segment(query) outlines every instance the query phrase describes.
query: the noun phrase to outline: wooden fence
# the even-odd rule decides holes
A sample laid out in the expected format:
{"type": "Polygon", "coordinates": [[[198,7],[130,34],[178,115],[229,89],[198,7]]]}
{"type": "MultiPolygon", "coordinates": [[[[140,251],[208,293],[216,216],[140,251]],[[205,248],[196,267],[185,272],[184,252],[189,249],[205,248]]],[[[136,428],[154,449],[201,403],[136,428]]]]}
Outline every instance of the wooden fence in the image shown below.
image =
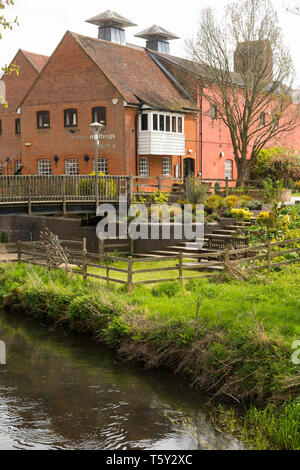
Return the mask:
{"type": "MultiPolygon", "coordinates": [[[[244,263],[249,269],[258,270],[266,270],[270,272],[275,268],[300,262],[300,238],[273,243],[269,242],[267,244],[239,249],[217,251],[208,253],[184,255],[181,251],[177,256],[142,258],[134,259],[133,257],[123,258],[111,256],[107,253],[101,254],[88,253],[86,249],[86,240],[75,242],[62,242],[63,246],[73,244],[68,251],[68,269],[83,276],[83,279],[92,278],[125,285],[130,292],[134,286],[174,281],[175,280],[184,281],[197,278],[209,277],[213,275],[212,271],[227,269],[232,265],[237,265],[241,268],[244,263]],[[157,267],[138,269],[138,264],[152,263],[156,264],[173,260],[173,266],[157,267]],[[295,253],[298,257],[273,262],[274,258],[280,257],[295,253]],[[164,272],[174,273],[173,278],[157,278],[157,274],[164,272]],[[135,280],[135,275],[153,274],[153,278],[147,279],[135,280]],[[186,276],[189,271],[203,272],[198,276],[186,276]],[[122,273],[122,279],[113,276],[114,273],[122,273]],[[117,262],[124,264],[124,267],[115,266],[117,262]],[[99,274],[94,271],[98,269],[103,271],[99,274]],[[89,271],[92,267],[94,272],[89,271]]],[[[44,266],[48,269],[67,269],[65,265],[52,263],[51,248],[40,242],[20,242],[16,244],[0,245],[3,248],[7,247],[11,253],[17,253],[15,261],[44,266]]],[[[8,255],[6,261],[13,261],[8,255]]],[[[2,262],[5,261],[2,254],[2,262]]]]}
{"type": "MultiPolygon", "coordinates": [[[[30,204],[38,202],[59,202],[66,204],[67,202],[96,201],[96,191],[95,176],[88,175],[84,176],[53,175],[45,176],[34,176],[0,176],[0,204],[18,204],[30,204]]],[[[126,196],[130,192],[129,183],[129,177],[123,176],[99,176],[98,191],[98,196],[100,201],[107,201],[118,202],[120,196],[126,196]]]]}

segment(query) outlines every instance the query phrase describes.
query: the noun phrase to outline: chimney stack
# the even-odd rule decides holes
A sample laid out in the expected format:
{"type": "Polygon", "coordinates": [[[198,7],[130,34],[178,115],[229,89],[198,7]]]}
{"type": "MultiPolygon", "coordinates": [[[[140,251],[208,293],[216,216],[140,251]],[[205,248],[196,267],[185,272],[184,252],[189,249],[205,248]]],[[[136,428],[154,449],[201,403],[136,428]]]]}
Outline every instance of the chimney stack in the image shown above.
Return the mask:
{"type": "Polygon", "coordinates": [[[157,25],[154,25],[148,28],[141,32],[135,35],[135,37],[146,39],[146,48],[155,51],[168,54],[170,53],[170,49],[169,40],[181,39],[172,33],[161,27],[157,25]]]}
{"type": "Polygon", "coordinates": [[[98,38],[119,44],[126,45],[126,41],[125,32],[124,28],[133,26],[137,26],[137,25],[124,17],[115,12],[111,10],[108,10],[94,17],[85,21],[91,24],[97,25],[99,27],[99,31],[98,38]]]}
{"type": "Polygon", "coordinates": [[[245,74],[248,72],[253,74],[260,73],[263,71],[267,79],[271,82],[273,78],[273,53],[271,45],[268,40],[261,40],[259,41],[243,42],[238,44],[234,56],[234,70],[236,73],[245,74]]]}

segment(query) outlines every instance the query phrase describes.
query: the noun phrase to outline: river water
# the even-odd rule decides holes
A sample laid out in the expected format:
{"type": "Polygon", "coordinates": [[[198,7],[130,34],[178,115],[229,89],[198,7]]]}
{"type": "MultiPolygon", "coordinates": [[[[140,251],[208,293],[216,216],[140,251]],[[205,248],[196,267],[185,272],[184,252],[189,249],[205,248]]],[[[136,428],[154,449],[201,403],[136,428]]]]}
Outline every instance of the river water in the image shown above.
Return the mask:
{"type": "Polygon", "coordinates": [[[19,315],[0,312],[0,339],[6,343],[7,354],[6,365],[0,365],[0,449],[92,449],[121,450],[146,449],[157,450],[240,449],[240,444],[231,437],[216,430],[208,415],[208,408],[197,392],[189,389],[180,379],[166,373],[146,371],[140,368],[125,365],[112,354],[86,337],[50,327],[19,315]]]}

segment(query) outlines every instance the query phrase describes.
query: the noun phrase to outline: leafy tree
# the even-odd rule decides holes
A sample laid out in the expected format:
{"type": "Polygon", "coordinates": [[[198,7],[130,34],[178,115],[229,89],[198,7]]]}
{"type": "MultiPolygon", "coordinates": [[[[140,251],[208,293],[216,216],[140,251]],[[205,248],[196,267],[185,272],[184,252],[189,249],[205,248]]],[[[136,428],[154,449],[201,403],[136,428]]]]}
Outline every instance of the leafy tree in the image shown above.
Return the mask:
{"type": "Polygon", "coordinates": [[[277,147],[267,149],[263,149],[258,155],[254,164],[252,172],[254,178],[264,179],[269,178],[274,182],[278,181],[282,181],[285,188],[291,188],[300,178],[300,156],[296,154],[293,150],[277,147]]]}
{"type": "Polygon", "coordinates": [[[200,81],[203,97],[217,112],[219,117],[229,129],[238,173],[238,185],[243,185],[259,152],[274,140],[278,140],[286,133],[295,129],[299,123],[299,106],[292,104],[292,86],[294,71],[290,53],[283,43],[282,34],[277,15],[270,0],[242,0],[231,3],[226,7],[221,21],[212,8],[206,8],[202,11],[199,30],[195,38],[187,42],[189,54],[196,61],[202,65],[203,72],[200,81]]]}

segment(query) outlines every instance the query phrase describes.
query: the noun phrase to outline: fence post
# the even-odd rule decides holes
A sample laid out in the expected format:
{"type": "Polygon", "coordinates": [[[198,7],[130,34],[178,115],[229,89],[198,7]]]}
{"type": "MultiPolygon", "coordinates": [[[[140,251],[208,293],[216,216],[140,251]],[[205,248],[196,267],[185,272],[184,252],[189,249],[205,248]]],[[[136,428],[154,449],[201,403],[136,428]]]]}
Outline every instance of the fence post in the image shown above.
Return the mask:
{"type": "Polygon", "coordinates": [[[271,271],[271,242],[272,241],[268,240],[268,248],[267,265],[268,273],[272,272],[271,271]]]}
{"type": "Polygon", "coordinates": [[[181,250],[179,253],[179,278],[182,283],[183,280],[183,254],[181,250]]]}
{"type": "Polygon", "coordinates": [[[19,239],[17,243],[18,251],[18,263],[21,263],[22,262],[22,258],[21,243],[19,239]]]}
{"type": "Polygon", "coordinates": [[[105,240],[99,239],[99,243],[98,241],[99,247],[99,253],[100,255],[104,255],[105,252],[104,241],[105,240]]]}
{"type": "Polygon", "coordinates": [[[132,270],[132,256],[128,257],[128,276],[127,285],[127,289],[129,293],[132,291],[132,281],[133,277],[132,270]]]}
{"type": "Polygon", "coordinates": [[[228,196],[229,192],[229,180],[227,176],[225,179],[225,193],[226,197],[228,196]]]}
{"type": "Polygon", "coordinates": [[[162,187],[162,183],[161,176],[158,176],[157,180],[158,178],[158,191],[160,191],[161,193],[162,187]]]}
{"type": "Polygon", "coordinates": [[[32,215],[32,193],[31,182],[31,178],[29,175],[28,180],[28,215],[32,215]]]}
{"type": "Polygon", "coordinates": [[[62,180],[62,190],[63,206],[63,215],[66,215],[67,211],[66,200],[66,186],[65,175],[63,175],[62,180]]]}
{"type": "Polygon", "coordinates": [[[135,250],[134,244],[134,240],[131,238],[129,238],[130,255],[131,257],[134,253],[134,248],[135,250]]]}
{"type": "Polygon", "coordinates": [[[83,276],[83,280],[86,281],[87,279],[87,255],[86,242],[86,238],[83,238],[83,261],[82,266],[83,276]]]}
{"type": "Polygon", "coordinates": [[[110,281],[109,276],[110,272],[109,261],[109,256],[107,252],[105,256],[106,264],[106,273],[107,283],[109,286],[109,279],[110,281]]]}
{"type": "Polygon", "coordinates": [[[131,174],[128,179],[128,202],[131,203],[133,194],[133,177],[131,174]]]}

